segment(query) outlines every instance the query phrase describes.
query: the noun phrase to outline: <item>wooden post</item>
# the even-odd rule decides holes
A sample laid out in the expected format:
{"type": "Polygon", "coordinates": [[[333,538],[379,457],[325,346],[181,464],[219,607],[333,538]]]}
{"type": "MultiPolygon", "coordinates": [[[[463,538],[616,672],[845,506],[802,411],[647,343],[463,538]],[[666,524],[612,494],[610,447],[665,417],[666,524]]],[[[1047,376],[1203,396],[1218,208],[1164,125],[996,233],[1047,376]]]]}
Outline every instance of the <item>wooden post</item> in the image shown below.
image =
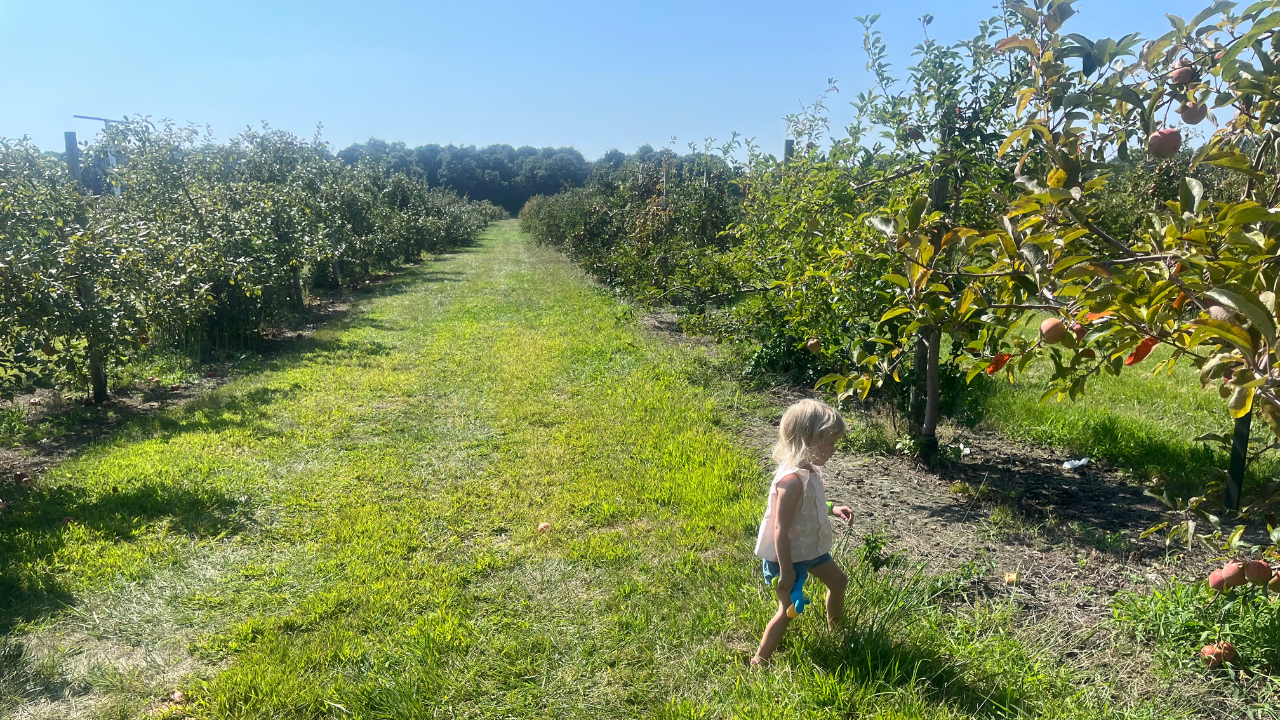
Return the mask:
{"type": "Polygon", "coordinates": [[[794,151],[795,143],[794,139],[789,138],[785,140],[784,155],[784,162],[789,162],[794,156],[794,151]]]}
{"type": "Polygon", "coordinates": [[[1234,421],[1232,444],[1227,482],[1224,489],[1224,509],[1237,512],[1240,510],[1243,485],[1247,468],[1248,446],[1251,431],[1252,411],[1234,421]]]}
{"type": "Polygon", "coordinates": [[[80,152],[78,146],[77,137],[75,131],[64,132],[64,137],[66,153],[66,161],[70,175],[75,181],[81,181],[81,175],[80,152]]]}

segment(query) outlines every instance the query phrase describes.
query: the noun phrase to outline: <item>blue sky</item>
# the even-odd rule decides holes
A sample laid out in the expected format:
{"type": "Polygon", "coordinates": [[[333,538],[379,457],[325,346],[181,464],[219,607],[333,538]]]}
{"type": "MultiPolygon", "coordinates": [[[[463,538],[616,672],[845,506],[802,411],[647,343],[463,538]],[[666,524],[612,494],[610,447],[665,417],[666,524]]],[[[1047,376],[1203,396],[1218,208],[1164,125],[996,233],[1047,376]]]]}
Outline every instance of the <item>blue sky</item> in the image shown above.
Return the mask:
{"type": "MultiPolygon", "coordinates": [[[[842,91],[830,104],[836,125],[850,116],[846,103],[867,81],[861,29],[854,17],[876,13],[898,69],[904,69],[921,32],[917,19],[926,12],[937,17],[929,32],[945,41],[973,35],[978,19],[991,14],[994,0],[921,0],[785,3],[737,2],[502,2],[463,0],[448,2],[222,0],[213,3],[81,0],[0,0],[0,137],[29,136],[44,149],[60,149],[64,129],[91,136],[101,125],[71,118],[73,114],[119,117],[133,113],[211,125],[220,140],[261,121],[308,136],[321,121],[325,138],[338,148],[374,136],[415,145],[430,143],[575,146],[591,159],[614,147],[629,151],[646,142],[661,147],[675,134],[679,146],[738,131],[778,153],[786,127],[781,118],[822,93],[827,77],[839,78],[842,91]]],[[[1190,18],[1210,0],[1083,0],[1068,29],[1091,37],[1165,33],[1165,11],[1190,18]]]]}

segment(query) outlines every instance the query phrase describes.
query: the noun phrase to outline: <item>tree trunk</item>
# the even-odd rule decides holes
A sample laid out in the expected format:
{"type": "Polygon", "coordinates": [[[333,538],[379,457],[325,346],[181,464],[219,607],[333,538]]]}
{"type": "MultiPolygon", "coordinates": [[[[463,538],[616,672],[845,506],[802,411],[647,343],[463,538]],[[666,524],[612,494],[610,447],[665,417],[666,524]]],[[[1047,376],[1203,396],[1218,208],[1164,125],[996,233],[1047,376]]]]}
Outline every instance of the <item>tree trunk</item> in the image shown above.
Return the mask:
{"type": "Polygon", "coordinates": [[[1238,512],[1241,506],[1241,499],[1244,479],[1248,463],[1248,447],[1252,421],[1252,411],[1235,420],[1229,468],[1224,497],[1224,506],[1227,510],[1238,512]]]}
{"type": "Polygon", "coordinates": [[[926,392],[926,409],[920,437],[920,451],[922,460],[931,465],[938,451],[936,430],[939,417],[940,405],[939,374],[939,358],[941,331],[937,328],[930,328],[928,332],[926,374],[927,381],[926,392]]]}
{"type": "Polygon", "coordinates": [[[912,438],[919,438],[922,434],[926,415],[927,395],[928,342],[925,328],[917,332],[913,361],[913,374],[908,413],[908,432],[912,438]]]}
{"type": "Polygon", "coordinates": [[[332,261],[332,278],[335,289],[340,291],[342,286],[341,267],[341,259],[338,257],[334,257],[332,261]]]}
{"type": "Polygon", "coordinates": [[[293,298],[293,302],[296,311],[300,313],[305,310],[305,298],[301,271],[301,267],[295,264],[292,269],[293,298]]]}
{"type": "Polygon", "coordinates": [[[99,404],[109,399],[108,392],[108,380],[103,353],[98,343],[91,341],[89,347],[89,371],[92,390],[92,399],[95,404],[99,404]]]}

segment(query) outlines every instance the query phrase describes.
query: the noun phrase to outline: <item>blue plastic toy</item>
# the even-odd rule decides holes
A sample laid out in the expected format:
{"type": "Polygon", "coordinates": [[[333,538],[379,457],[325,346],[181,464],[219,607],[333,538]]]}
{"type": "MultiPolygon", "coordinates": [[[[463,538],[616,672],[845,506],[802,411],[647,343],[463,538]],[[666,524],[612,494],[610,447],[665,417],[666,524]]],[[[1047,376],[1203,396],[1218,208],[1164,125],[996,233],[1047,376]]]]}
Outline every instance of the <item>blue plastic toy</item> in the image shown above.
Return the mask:
{"type": "MultiPolygon", "coordinates": [[[[803,592],[803,587],[808,573],[798,573],[792,590],[790,596],[792,603],[787,610],[788,617],[793,619],[803,612],[805,607],[809,602],[803,592]]],[[[772,578],[772,585],[776,587],[780,579],[776,576],[772,578]]]]}

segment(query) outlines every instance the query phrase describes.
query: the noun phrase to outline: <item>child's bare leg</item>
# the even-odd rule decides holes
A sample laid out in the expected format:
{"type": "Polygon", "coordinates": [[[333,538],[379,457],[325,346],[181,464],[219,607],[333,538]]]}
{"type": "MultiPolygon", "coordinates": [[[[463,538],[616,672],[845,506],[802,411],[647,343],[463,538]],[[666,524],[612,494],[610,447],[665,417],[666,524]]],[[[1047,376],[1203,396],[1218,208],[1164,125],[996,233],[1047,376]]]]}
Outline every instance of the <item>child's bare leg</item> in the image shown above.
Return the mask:
{"type": "Polygon", "coordinates": [[[831,631],[835,632],[842,626],[844,611],[845,593],[848,583],[848,577],[833,560],[818,566],[809,569],[809,573],[818,578],[828,589],[826,600],[826,608],[829,627],[831,631]]]}
{"type": "Polygon", "coordinates": [[[791,620],[787,615],[786,608],[780,602],[778,611],[767,626],[759,648],[751,662],[753,666],[766,662],[775,651],[791,620]]]}

